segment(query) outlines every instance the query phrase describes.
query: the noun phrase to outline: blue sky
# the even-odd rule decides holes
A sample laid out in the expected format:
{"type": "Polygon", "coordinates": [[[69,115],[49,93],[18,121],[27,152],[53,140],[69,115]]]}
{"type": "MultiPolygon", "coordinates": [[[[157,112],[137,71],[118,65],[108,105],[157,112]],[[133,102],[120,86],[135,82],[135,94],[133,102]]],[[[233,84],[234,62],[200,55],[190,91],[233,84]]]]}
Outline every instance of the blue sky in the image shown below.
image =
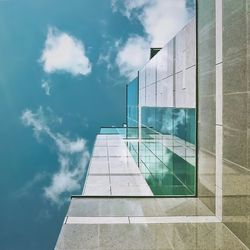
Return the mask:
{"type": "Polygon", "coordinates": [[[80,194],[84,180],[84,176],[92,149],[95,137],[101,126],[120,125],[125,121],[125,84],[135,76],[138,69],[148,60],[150,47],[162,47],[187,21],[194,13],[192,0],[187,1],[181,0],[126,0],[122,1],[112,0],[76,0],[72,1],[46,0],[0,0],[0,114],[1,118],[0,133],[0,165],[1,169],[0,184],[2,195],[0,203],[0,249],[53,249],[68,206],[70,194],[80,194]]]}

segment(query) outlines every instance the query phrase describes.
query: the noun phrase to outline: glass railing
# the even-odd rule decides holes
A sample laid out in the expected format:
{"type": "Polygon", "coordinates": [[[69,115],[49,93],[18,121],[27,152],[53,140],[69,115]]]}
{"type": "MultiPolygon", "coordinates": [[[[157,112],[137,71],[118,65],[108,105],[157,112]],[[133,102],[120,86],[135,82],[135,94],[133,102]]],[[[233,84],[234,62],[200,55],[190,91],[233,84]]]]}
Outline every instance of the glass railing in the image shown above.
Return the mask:
{"type": "Polygon", "coordinates": [[[119,135],[123,138],[126,138],[126,129],[127,131],[126,127],[102,127],[100,131],[100,134],[115,135],[119,135]]]}

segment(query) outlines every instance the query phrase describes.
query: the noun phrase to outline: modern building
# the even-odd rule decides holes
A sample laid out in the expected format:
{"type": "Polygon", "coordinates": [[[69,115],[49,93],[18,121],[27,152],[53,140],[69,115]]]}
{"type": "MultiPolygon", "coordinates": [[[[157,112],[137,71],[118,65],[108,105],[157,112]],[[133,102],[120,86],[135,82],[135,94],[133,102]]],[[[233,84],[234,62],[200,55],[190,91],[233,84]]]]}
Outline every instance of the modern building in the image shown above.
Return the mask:
{"type": "Polygon", "coordinates": [[[126,86],[127,105],[126,110],[127,117],[126,126],[103,128],[97,136],[82,195],[72,196],[70,206],[61,230],[55,249],[187,249],[191,250],[220,249],[227,250],[250,249],[250,91],[250,39],[250,0],[197,0],[196,18],[189,21],[187,25],[161,49],[151,50],[151,59],[138,73],[138,77],[126,86]]]}

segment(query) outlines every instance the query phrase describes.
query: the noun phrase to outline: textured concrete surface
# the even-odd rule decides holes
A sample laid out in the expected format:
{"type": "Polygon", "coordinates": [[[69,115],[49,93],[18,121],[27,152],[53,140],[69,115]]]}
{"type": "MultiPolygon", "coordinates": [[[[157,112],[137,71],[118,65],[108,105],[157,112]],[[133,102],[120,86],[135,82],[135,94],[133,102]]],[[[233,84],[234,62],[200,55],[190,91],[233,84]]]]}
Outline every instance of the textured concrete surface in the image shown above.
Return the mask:
{"type": "Polygon", "coordinates": [[[83,195],[110,196],[149,196],[153,195],[152,191],[143,177],[136,163],[121,136],[117,135],[98,135],[96,139],[95,145],[83,191],[83,195]]]}
{"type": "Polygon", "coordinates": [[[124,249],[152,250],[155,249],[170,250],[174,249],[201,250],[245,250],[247,249],[224,225],[219,223],[199,224],[186,224],[117,224],[107,225],[103,224],[97,225],[68,225],[64,225],[55,249],[73,250],[74,249],[113,249],[117,250],[124,249]]]}

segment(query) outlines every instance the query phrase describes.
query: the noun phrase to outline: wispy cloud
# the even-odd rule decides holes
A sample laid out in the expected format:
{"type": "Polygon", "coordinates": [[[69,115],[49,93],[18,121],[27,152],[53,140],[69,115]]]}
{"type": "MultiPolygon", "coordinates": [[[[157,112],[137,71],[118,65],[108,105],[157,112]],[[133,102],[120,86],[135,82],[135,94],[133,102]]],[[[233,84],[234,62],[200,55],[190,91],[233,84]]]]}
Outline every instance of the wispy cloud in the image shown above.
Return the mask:
{"type": "Polygon", "coordinates": [[[83,177],[84,169],[88,163],[89,155],[88,151],[82,151],[78,157],[71,157],[64,155],[60,154],[59,157],[60,170],[53,175],[52,180],[50,186],[44,188],[44,194],[46,198],[55,203],[61,205],[64,201],[63,194],[72,192],[80,189],[81,187],[80,181],[81,181],[83,177]]]}
{"type": "Polygon", "coordinates": [[[91,64],[88,58],[85,53],[85,49],[84,45],[81,41],[70,35],[64,32],[59,31],[56,27],[49,27],[47,37],[45,44],[45,46],[40,59],[39,58],[39,62],[42,63],[44,71],[47,73],[64,72],[70,73],[75,76],[78,75],[88,75],[91,71],[91,64]]]}
{"type": "MultiPolygon", "coordinates": [[[[44,187],[44,196],[50,201],[54,204],[60,205],[64,203],[65,199],[65,194],[78,190],[81,186],[80,185],[80,181],[82,180],[83,174],[89,160],[89,153],[86,145],[86,141],[82,138],[77,138],[73,140],[60,133],[53,132],[48,124],[48,120],[42,107],[40,107],[36,112],[32,112],[32,111],[28,109],[23,112],[21,116],[21,119],[24,125],[32,128],[35,136],[38,140],[42,136],[47,136],[50,140],[56,147],[56,152],[58,156],[59,170],[51,177],[51,182],[49,186],[44,187]]],[[[36,182],[37,177],[35,177],[33,182],[30,183],[36,182]]]]}
{"type": "Polygon", "coordinates": [[[50,94],[51,87],[49,81],[45,80],[42,80],[42,84],[41,85],[42,89],[44,89],[45,94],[49,96],[50,94]]]}
{"type": "Polygon", "coordinates": [[[112,41],[112,37],[105,33],[103,33],[102,36],[105,41],[100,49],[100,53],[97,62],[97,64],[104,65],[109,70],[113,68],[113,62],[115,58],[117,49],[119,49],[121,42],[121,40],[118,40],[112,41]]]}
{"type": "Polygon", "coordinates": [[[100,54],[98,59],[97,64],[102,64],[106,66],[106,68],[108,71],[112,69],[112,62],[111,55],[111,51],[109,50],[108,52],[102,53],[100,54]]]}
{"type": "Polygon", "coordinates": [[[20,189],[14,194],[16,196],[14,197],[19,197],[28,196],[30,192],[34,187],[36,185],[41,182],[48,177],[48,174],[44,172],[36,174],[34,178],[28,182],[20,189]]]}
{"type": "Polygon", "coordinates": [[[122,1],[116,0],[112,0],[112,7],[113,11],[118,12],[127,17],[132,23],[135,19],[141,23],[144,31],[144,36],[141,36],[139,40],[135,43],[139,49],[135,55],[132,53],[134,50],[131,43],[134,39],[129,38],[118,52],[116,61],[122,75],[128,78],[131,78],[131,72],[136,71],[146,63],[149,58],[148,56],[150,47],[163,47],[186,23],[189,18],[194,15],[194,0],[126,0],[122,1]],[[142,45],[143,49],[140,48],[139,41],[142,45]],[[125,57],[124,63],[120,59],[125,57]],[[124,56],[125,52],[130,54],[124,56]],[[135,59],[139,64],[134,63],[135,59]]]}
{"type": "Polygon", "coordinates": [[[128,18],[131,18],[134,13],[135,10],[139,10],[144,7],[148,5],[153,2],[155,1],[153,0],[122,0],[124,1],[116,0],[112,0],[111,3],[111,7],[114,13],[115,12],[120,12],[125,16],[128,18]]]}

